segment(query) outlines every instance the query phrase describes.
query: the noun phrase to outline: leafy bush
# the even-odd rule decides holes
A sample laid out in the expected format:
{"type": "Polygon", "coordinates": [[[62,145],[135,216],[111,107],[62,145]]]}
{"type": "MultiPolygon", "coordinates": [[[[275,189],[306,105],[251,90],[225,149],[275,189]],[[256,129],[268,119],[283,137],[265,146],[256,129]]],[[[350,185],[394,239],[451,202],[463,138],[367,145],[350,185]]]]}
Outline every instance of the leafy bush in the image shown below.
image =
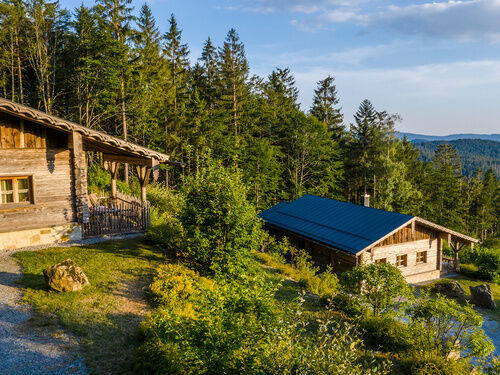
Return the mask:
{"type": "Polygon", "coordinates": [[[455,351],[462,352],[468,356],[485,357],[493,351],[494,347],[490,339],[484,335],[484,331],[480,328],[483,322],[483,317],[468,304],[462,305],[453,300],[437,294],[435,298],[429,298],[428,294],[424,291],[421,296],[408,309],[411,331],[413,335],[413,348],[418,357],[426,359],[433,358],[440,356],[447,358],[449,354],[455,351]]]}
{"type": "Polygon", "coordinates": [[[152,298],[159,305],[142,325],[145,341],[138,351],[136,373],[151,374],[341,374],[387,374],[389,367],[388,363],[377,363],[370,352],[366,352],[354,327],[335,322],[328,318],[310,321],[299,308],[284,312],[274,299],[275,289],[262,279],[243,275],[230,282],[220,280],[216,282],[202,277],[197,273],[178,264],[160,267],[151,286],[152,298]]]}
{"type": "Polygon", "coordinates": [[[342,312],[349,318],[353,318],[362,316],[366,311],[366,309],[360,301],[359,299],[355,298],[347,293],[341,289],[339,293],[333,297],[332,301],[331,299],[332,307],[336,310],[342,312]]]}
{"type": "Polygon", "coordinates": [[[337,294],[339,287],[339,282],[337,277],[332,271],[331,267],[327,267],[324,272],[320,272],[318,267],[314,266],[309,253],[302,249],[297,249],[291,245],[286,237],[278,241],[272,238],[266,238],[267,242],[265,248],[266,254],[259,254],[261,259],[265,261],[271,266],[275,267],[283,273],[301,284],[304,288],[313,293],[317,294],[323,298],[328,299],[333,297],[337,294]],[[290,264],[286,264],[286,257],[291,260],[290,264]],[[265,257],[268,254],[272,259],[265,257]]]}
{"type": "Polygon", "coordinates": [[[258,248],[261,232],[261,223],[257,216],[254,208],[247,200],[247,189],[242,182],[239,174],[230,170],[215,162],[209,161],[205,167],[201,168],[200,172],[187,178],[182,192],[183,202],[179,216],[179,220],[183,228],[183,251],[192,259],[204,267],[213,271],[220,275],[235,275],[241,272],[244,264],[253,249],[258,248]]]}
{"type": "Polygon", "coordinates": [[[408,327],[405,323],[388,316],[376,317],[378,316],[369,316],[360,320],[360,328],[364,341],[369,347],[386,352],[406,352],[411,349],[411,335],[408,327]]]}
{"type": "Polygon", "coordinates": [[[492,281],[500,279],[500,249],[488,249],[481,252],[476,260],[476,264],[478,268],[478,272],[477,273],[480,279],[488,281],[492,281]]]}
{"type": "Polygon", "coordinates": [[[380,263],[378,264],[372,264],[359,266],[350,271],[344,272],[341,278],[341,283],[346,292],[353,294],[359,298],[360,302],[371,307],[372,312],[377,315],[396,311],[397,306],[403,303],[404,300],[414,298],[409,286],[399,269],[389,264],[380,263]]]}

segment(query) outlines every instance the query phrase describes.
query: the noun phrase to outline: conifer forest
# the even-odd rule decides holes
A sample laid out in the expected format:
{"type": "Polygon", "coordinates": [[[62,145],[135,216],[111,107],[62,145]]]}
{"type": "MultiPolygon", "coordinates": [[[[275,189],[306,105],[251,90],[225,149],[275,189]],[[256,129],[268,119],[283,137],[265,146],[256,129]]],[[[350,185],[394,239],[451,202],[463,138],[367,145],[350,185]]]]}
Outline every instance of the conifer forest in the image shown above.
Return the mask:
{"type": "MultiPolygon", "coordinates": [[[[218,160],[228,168],[238,170],[249,189],[249,198],[259,212],[282,200],[293,200],[307,193],[359,203],[363,194],[371,194],[370,203],[373,207],[415,215],[484,240],[499,233],[500,183],[493,169],[477,170],[466,176],[462,175],[461,161],[453,144],[438,144],[424,162],[411,142],[396,137],[394,132],[402,120],[399,115],[374,107],[368,99],[361,101],[352,124],[346,121],[339,103],[342,93],[336,89],[335,71],[317,83],[311,108],[301,108],[293,73],[285,66],[277,67],[266,77],[252,76],[244,45],[235,29],[228,30],[222,45],[215,45],[208,34],[201,55],[194,56],[182,34],[182,20],[170,15],[168,31],[161,33],[148,4],[134,11],[129,0],[99,0],[92,8],[82,5],[75,9],[63,9],[57,1],[37,0],[1,0],[0,5],[0,96],[171,155],[171,160],[183,162],[185,167],[164,167],[159,180],[168,187],[178,186],[188,176],[195,173],[202,159],[208,156],[218,160]]],[[[124,170],[123,180],[133,176],[132,171],[124,170]]]]}

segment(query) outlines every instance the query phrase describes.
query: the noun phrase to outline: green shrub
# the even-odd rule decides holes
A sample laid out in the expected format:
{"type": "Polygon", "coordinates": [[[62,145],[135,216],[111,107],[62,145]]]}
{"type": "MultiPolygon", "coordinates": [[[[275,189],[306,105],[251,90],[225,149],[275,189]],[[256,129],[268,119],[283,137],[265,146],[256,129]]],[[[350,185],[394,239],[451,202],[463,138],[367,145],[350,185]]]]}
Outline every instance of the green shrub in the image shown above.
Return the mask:
{"type": "Polygon", "coordinates": [[[355,298],[342,290],[336,295],[335,295],[331,301],[332,303],[332,307],[336,310],[344,313],[347,317],[352,318],[360,317],[365,314],[366,310],[365,306],[361,303],[359,299],[355,298]]]}
{"type": "Polygon", "coordinates": [[[401,363],[401,366],[405,373],[413,375],[463,375],[470,374],[472,369],[468,360],[460,359],[462,360],[448,360],[440,356],[433,356],[429,359],[411,358],[404,359],[401,363]]]}
{"type": "Polygon", "coordinates": [[[488,249],[481,252],[476,260],[476,264],[478,268],[478,272],[477,273],[480,279],[488,281],[492,281],[500,279],[500,249],[488,249]]]}
{"type": "Polygon", "coordinates": [[[411,349],[411,335],[407,324],[388,316],[377,317],[375,316],[371,316],[361,319],[359,323],[364,341],[369,347],[385,352],[406,352],[411,349]]]}
{"type": "Polygon", "coordinates": [[[346,292],[354,294],[361,302],[370,306],[374,315],[376,315],[395,312],[399,305],[403,304],[406,299],[412,299],[413,295],[409,286],[399,269],[390,264],[381,263],[377,264],[372,264],[359,266],[350,271],[344,272],[341,278],[341,282],[346,292]]]}
{"type": "Polygon", "coordinates": [[[385,362],[377,363],[372,353],[365,351],[358,334],[354,327],[336,322],[326,317],[312,321],[297,307],[285,311],[274,299],[275,290],[264,279],[242,275],[230,282],[220,280],[216,282],[202,277],[197,273],[179,264],[160,266],[151,287],[152,298],[159,305],[142,325],[145,340],[138,351],[136,373],[143,374],[321,374],[356,375],[361,373],[370,374],[388,374],[389,364],[385,362]]]}
{"type": "MultiPolygon", "coordinates": [[[[329,265],[324,272],[320,272],[318,267],[314,266],[311,256],[306,250],[296,248],[291,245],[286,237],[278,241],[271,237],[266,237],[267,242],[265,248],[266,252],[273,260],[271,265],[299,283],[303,287],[309,291],[316,294],[325,299],[330,299],[337,294],[339,287],[339,282],[338,278],[332,271],[329,265]],[[289,265],[285,264],[287,256],[291,261],[289,265]]],[[[261,256],[261,259],[266,260],[265,256],[261,256]]]]}
{"type": "Polygon", "coordinates": [[[247,200],[247,189],[243,183],[239,174],[224,167],[220,164],[209,160],[206,166],[193,176],[188,177],[182,190],[183,200],[179,215],[179,220],[183,228],[183,242],[182,247],[185,254],[205,268],[210,270],[221,276],[237,275],[243,271],[245,263],[252,251],[258,247],[261,234],[261,222],[257,217],[254,207],[247,200]]]}
{"type": "Polygon", "coordinates": [[[463,305],[438,293],[433,299],[424,291],[421,296],[410,305],[407,312],[410,319],[410,326],[413,337],[413,351],[417,358],[433,358],[437,355],[447,358],[449,354],[456,351],[464,353],[468,357],[484,358],[494,350],[493,344],[481,328],[483,321],[483,317],[467,303],[463,305]]]}

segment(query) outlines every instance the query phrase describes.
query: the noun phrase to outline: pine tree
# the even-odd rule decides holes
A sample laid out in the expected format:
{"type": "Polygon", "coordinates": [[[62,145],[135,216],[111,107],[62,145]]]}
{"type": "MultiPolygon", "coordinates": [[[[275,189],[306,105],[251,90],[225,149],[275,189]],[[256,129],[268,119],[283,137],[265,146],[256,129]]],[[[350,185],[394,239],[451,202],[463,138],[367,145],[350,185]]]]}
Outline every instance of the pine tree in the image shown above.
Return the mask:
{"type": "Polygon", "coordinates": [[[178,137],[182,138],[182,130],[180,122],[182,118],[187,97],[187,89],[189,62],[188,59],[189,52],[187,44],[182,44],[182,30],[178,28],[178,25],[174,15],[172,14],[169,21],[170,25],[169,31],[164,36],[164,54],[167,61],[167,65],[169,73],[168,89],[171,93],[171,102],[169,102],[169,115],[171,126],[167,124],[165,131],[167,138],[167,142],[173,147],[178,147],[182,146],[178,137]],[[171,141],[175,141],[173,145],[171,141]]]}
{"type": "MultiPolygon", "coordinates": [[[[119,72],[120,81],[119,96],[119,109],[123,139],[127,140],[129,131],[128,126],[128,114],[127,110],[128,92],[128,87],[130,76],[129,51],[128,40],[131,34],[130,22],[135,18],[131,15],[133,9],[130,5],[132,0],[99,0],[106,22],[107,30],[116,42],[118,48],[114,51],[117,55],[117,64],[116,68],[119,72]]],[[[128,163],[124,163],[124,172],[125,182],[128,183],[129,172],[128,172],[128,163]]]]}
{"type": "Polygon", "coordinates": [[[203,72],[203,77],[204,79],[199,88],[200,95],[207,103],[210,110],[214,109],[216,99],[218,67],[217,66],[217,49],[212,43],[211,39],[209,37],[204,44],[201,57],[199,60],[202,62],[203,72]]]}
{"type": "Polygon", "coordinates": [[[337,107],[339,99],[336,87],[334,83],[335,79],[331,76],[329,76],[324,79],[317,82],[317,87],[314,91],[313,103],[310,112],[319,120],[326,124],[332,133],[333,137],[338,140],[343,134],[345,130],[343,124],[343,116],[340,108],[337,107]]]}
{"type": "Polygon", "coordinates": [[[250,92],[247,80],[249,72],[248,63],[245,55],[244,46],[240,41],[236,30],[232,29],[228,32],[222,48],[220,48],[218,53],[219,83],[219,90],[220,96],[218,102],[219,117],[228,130],[228,136],[233,139],[227,146],[228,158],[237,163],[239,152],[241,133],[245,131],[243,114],[244,115],[245,107],[249,99],[250,92]]]}
{"type": "Polygon", "coordinates": [[[26,56],[25,54],[26,48],[26,36],[25,29],[27,25],[25,14],[26,10],[24,2],[20,0],[7,0],[0,3],[0,25],[3,25],[0,29],[0,72],[3,76],[0,79],[4,88],[4,95],[14,101],[18,101],[24,104],[24,68],[26,56]],[[3,66],[3,73],[1,68],[3,66]],[[10,91],[9,95],[6,93],[10,91]]]}
{"type": "Polygon", "coordinates": [[[158,141],[163,133],[162,119],[165,115],[164,110],[169,94],[166,89],[169,76],[166,61],[162,58],[161,49],[161,37],[156,22],[148,5],[144,4],[141,9],[137,22],[137,30],[134,35],[133,53],[135,58],[132,70],[131,91],[131,102],[134,124],[133,134],[137,142],[149,147],[164,149],[164,143],[158,141]]]}
{"type": "Polygon", "coordinates": [[[462,187],[462,180],[460,160],[457,152],[453,145],[446,144],[441,144],[436,149],[434,158],[425,184],[424,191],[425,204],[424,217],[441,225],[457,230],[462,230],[464,227],[465,208],[463,204],[462,187]]]}
{"type": "Polygon", "coordinates": [[[58,2],[48,2],[44,0],[32,0],[27,3],[26,9],[27,17],[27,58],[35,77],[35,84],[36,88],[32,101],[37,107],[50,114],[54,113],[54,103],[57,95],[56,88],[57,82],[60,52],[63,45],[67,27],[67,15],[65,11],[60,9],[58,2]]]}

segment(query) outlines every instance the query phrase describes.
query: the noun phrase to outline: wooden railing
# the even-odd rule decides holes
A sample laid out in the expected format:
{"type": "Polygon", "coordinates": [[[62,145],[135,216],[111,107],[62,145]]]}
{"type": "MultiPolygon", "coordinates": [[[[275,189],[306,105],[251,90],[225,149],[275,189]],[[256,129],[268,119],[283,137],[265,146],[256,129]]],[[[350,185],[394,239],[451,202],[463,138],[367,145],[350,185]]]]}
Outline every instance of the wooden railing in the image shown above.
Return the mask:
{"type": "Polygon", "coordinates": [[[89,209],[89,221],[83,224],[83,237],[91,237],[109,234],[122,234],[146,231],[150,226],[150,206],[149,202],[143,202],[138,198],[122,194],[118,197],[112,198],[101,195],[98,200],[98,204],[93,205],[89,209]]]}

